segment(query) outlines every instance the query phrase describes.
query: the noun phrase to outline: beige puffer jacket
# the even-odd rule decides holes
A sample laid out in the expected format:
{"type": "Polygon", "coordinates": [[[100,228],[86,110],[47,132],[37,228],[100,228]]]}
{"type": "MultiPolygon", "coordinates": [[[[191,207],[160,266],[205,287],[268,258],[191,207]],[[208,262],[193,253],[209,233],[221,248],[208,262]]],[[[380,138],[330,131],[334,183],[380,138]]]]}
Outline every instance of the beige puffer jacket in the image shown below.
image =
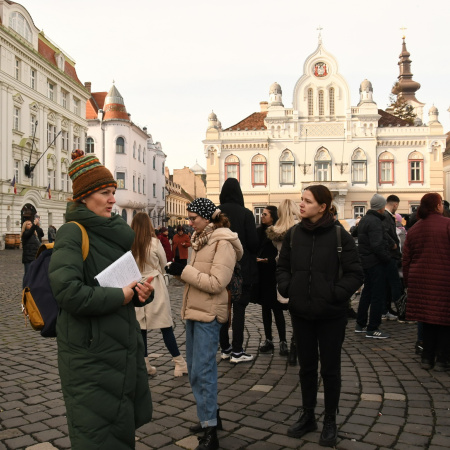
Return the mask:
{"type": "Polygon", "coordinates": [[[231,279],[236,262],[242,258],[243,250],[238,235],[227,228],[217,228],[211,235],[209,241],[198,251],[193,250],[189,263],[182,272],[181,279],[186,283],[184,291],[181,318],[202,322],[211,322],[217,318],[218,322],[225,323],[228,319],[228,295],[226,288],[231,279]]]}

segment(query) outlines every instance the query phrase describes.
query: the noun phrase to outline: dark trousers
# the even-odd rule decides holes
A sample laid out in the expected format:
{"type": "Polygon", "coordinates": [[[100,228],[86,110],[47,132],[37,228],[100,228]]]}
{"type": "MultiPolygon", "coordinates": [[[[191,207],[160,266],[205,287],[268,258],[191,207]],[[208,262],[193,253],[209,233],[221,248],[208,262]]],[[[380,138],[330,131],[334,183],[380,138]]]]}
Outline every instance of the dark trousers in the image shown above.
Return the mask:
{"type": "Polygon", "coordinates": [[[270,305],[266,305],[262,304],[262,316],[265,335],[266,339],[273,341],[272,330],[272,310],[278,332],[280,342],[282,341],[286,341],[286,325],[283,311],[280,303],[280,307],[277,306],[273,307],[270,305]]]}
{"type": "Polygon", "coordinates": [[[442,362],[450,362],[450,326],[437,325],[423,322],[423,347],[422,358],[427,359],[432,363],[436,360],[442,362]]]}
{"type": "Polygon", "coordinates": [[[386,274],[386,293],[385,302],[383,308],[382,314],[386,314],[387,312],[394,313],[390,303],[394,302],[394,306],[397,301],[403,293],[404,289],[399,275],[398,268],[398,260],[393,259],[385,266],[386,274]]]}
{"type": "Polygon", "coordinates": [[[180,263],[181,264],[185,267],[187,264],[187,259],[181,259],[177,256],[175,256],[174,262],[180,263]]]}
{"type": "Polygon", "coordinates": [[[28,271],[31,264],[31,262],[27,262],[29,263],[24,263],[24,273],[22,285],[22,289],[26,288],[25,287],[25,277],[28,271]]]}
{"type": "MultiPolygon", "coordinates": [[[[242,289],[242,293],[238,300],[233,301],[232,306],[232,323],[231,323],[233,335],[232,342],[232,349],[233,353],[239,353],[243,351],[243,347],[245,319],[245,310],[250,300],[251,286],[245,284],[242,289]]],[[[224,323],[221,327],[220,332],[220,345],[222,350],[228,349],[230,346],[228,331],[230,318],[228,318],[228,322],[224,323]]]]}
{"type": "MultiPolygon", "coordinates": [[[[166,328],[162,328],[160,329],[163,336],[163,339],[166,347],[170,353],[172,357],[176,357],[180,355],[180,351],[179,351],[172,327],[168,327],[166,328]]],[[[147,330],[141,329],[141,333],[143,338],[144,344],[144,356],[147,357],[148,355],[147,334],[147,330]]]]}
{"type": "Polygon", "coordinates": [[[341,350],[345,335],[347,320],[346,316],[335,319],[313,320],[305,320],[292,315],[292,323],[297,349],[300,368],[299,372],[302,396],[303,408],[308,409],[314,409],[316,405],[318,386],[318,367],[319,357],[321,365],[320,372],[323,381],[324,389],[325,414],[336,414],[338,409],[341,386],[341,350]]]}
{"type": "Polygon", "coordinates": [[[385,265],[380,263],[368,269],[364,269],[364,287],[360,299],[357,315],[357,322],[361,327],[365,327],[367,324],[367,330],[372,331],[377,330],[381,322],[381,318],[384,305],[385,297],[386,274],[385,265]],[[370,317],[368,314],[370,306],[370,317]]]}

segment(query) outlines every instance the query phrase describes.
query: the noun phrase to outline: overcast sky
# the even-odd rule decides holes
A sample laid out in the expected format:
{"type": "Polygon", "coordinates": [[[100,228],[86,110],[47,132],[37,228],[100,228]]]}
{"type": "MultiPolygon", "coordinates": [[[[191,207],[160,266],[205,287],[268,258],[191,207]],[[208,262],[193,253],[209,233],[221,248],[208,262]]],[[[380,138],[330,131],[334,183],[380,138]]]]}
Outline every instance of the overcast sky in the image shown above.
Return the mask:
{"type": "Polygon", "coordinates": [[[372,82],[375,102],[384,110],[388,103],[390,90],[398,75],[398,57],[401,50],[402,27],[406,27],[407,48],[411,54],[413,79],[423,86],[416,94],[418,100],[425,103],[424,121],[428,122],[428,109],[434,104],[439,110],[439,119],[447,133],[450,129],[450,82],[449,35],[450,0],[380,0],[373,2],[354,0],[335,1],[267,0],[212,1],[200,0],[127,0],[18,0],[30,12],[36,26],[75,60],[78,77],[82,82],[91,81],[93,91],[108,91],[114,79],[133,121],[142,127],[147,126],[155,141],[160,141],[170,170],[198,163],[206,168],[202,141],[205,137],[208,115],[213,109],[225,129],[259,109],[259,101],[268,100],[269,86],[276,81],[282,86],[284,106],[292,107],[293,87],[302,74],[304,60],[317,48],[318,36],[317,27],[322,26],[323,46],[337,58],[340,72],[348,82],[353,106],[359,102],[359,84],[366,78],[372,82]]]}

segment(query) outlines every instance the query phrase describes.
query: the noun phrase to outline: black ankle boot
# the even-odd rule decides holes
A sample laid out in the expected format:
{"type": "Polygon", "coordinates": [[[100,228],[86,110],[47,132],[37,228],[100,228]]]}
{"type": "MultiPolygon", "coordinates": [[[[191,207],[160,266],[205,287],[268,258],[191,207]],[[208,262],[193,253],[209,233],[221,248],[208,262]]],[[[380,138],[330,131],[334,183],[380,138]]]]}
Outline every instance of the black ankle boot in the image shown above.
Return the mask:
{"type": "Polygon", "coordinates": [[[204,430],[204,434],[199,440],[199,444],[195,450],[215,450],[219,449],[219,442],[217,436],[217,427],[205,427],[204,430]]]}
{"type": "Polygon", "coordinates": [[[309,432],[317,430],[317,425],[314,412],[314,409],[304,409],[298,421],[294,423],[291,427],[288,428],[287,435],[291,437],[299,438],[309,432]]]}
{"type": "Polygon", "coordinates": [[[320,446],[329,447],[335,447],[337,440],[337,436],[336,415],[334,414],[325,414],[322,433],[321,432],[319,443],[320,446]]]}
{"type": "Polygon", "coordinates": [[[297,365],[297,348],[294,340],[291,340],[291,343],[289,352],[289,356],[288,361],[290,366],[294,366],[297,365]]]}
{"type": "MultiPolygon", "coordinates": [[[[202,431],[203,429],[200,423],[196,423],[198,424],[192,426],[189,428],[191,432],[196,433],[198,433],[202,431]]],[[[221,431],[223,428],[221,418],[219,414],[219,408],[217,408],[217,427],[216,425],[217,430],[221,431]]]]}

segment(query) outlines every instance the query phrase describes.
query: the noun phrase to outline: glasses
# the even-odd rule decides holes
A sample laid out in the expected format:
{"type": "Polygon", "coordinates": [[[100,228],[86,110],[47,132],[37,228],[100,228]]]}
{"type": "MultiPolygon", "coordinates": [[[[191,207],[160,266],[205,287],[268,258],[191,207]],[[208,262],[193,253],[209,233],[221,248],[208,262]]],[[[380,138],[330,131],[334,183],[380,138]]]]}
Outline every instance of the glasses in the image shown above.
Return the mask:
{"type": "Polygon", "coordinates": [[[267,216],[270,214],[266,213],[262,213],[261,216],[267,216]]]}
{"type": "Polygon", "coordinates": [[[193,217],[191,216],[192,217],[188,217],[188,219],[190,222],[194,222],[198,217],[198,215],[193,217]]]}

